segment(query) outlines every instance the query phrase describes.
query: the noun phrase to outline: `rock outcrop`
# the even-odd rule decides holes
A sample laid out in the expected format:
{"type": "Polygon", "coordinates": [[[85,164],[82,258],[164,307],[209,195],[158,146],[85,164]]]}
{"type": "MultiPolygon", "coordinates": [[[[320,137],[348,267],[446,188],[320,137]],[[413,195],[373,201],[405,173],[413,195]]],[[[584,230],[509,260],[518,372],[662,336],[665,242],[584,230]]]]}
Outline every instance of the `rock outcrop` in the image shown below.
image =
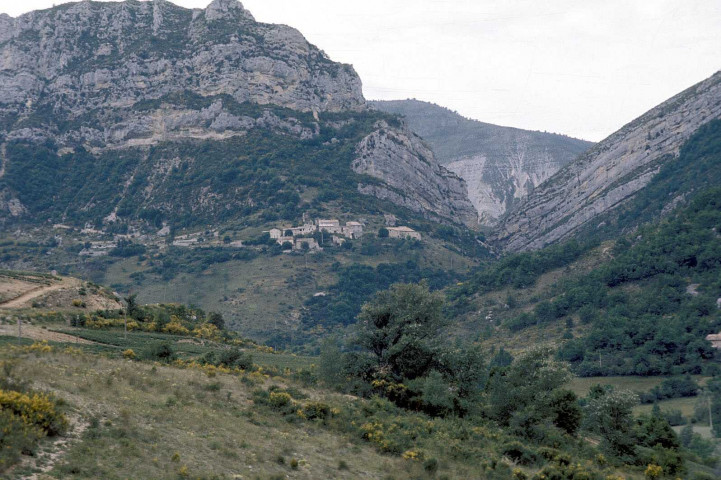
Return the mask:
{"type": "Polygon", "coordinates": [[[362,108],[364,104],[360,80],[351,66],[333,62],[321,51],[307,42],[297,30],[286,26],[257,23],[237,0],[216,0],[203,10],[188,10],[163,0],[148,2],[83,2],[67,4],[47,10],[30,12],[17,18],[0,17],[0,108],[6,113],[31,114],[38,104],[46,105],[56,113],[67,112],[73,117],[98,108],[133,106],[137,101],[160,98],[172,92],[188,90],[203,96],[227,94],[239,102],[269,103],[302,111],[333,111],[362,108]]]}
{"type": "Polygon", "coordinates": [[[359,185],[359,192],[378,197],[420,213],[430,213],[445,218],[451,218],[470,226],[476,226],[476,213],[467,196],[466,185],[459,177],[437,163],[431,151],[418,136],[407,130],[398,128],[390,128],[385,122],[381,122],[375,131],[363,139],[356,148],[356,158],[352,164],[352,168],[356,173],[368,175],[382,180],[385,185],[359,185]]]}
{"type": "Polygon", "coordinates": [[[700,126],[713,119],[721,117],[721,73],[717,73],[654,108],[608,137],[575,161],[561,170],[535,190],[528,199],[512,211],[499,226],[495,239],[509,251],[536,249],[554,242],[572,237],[579,229],[593,225],[594,220],[624,203],[645,186],[657,172],[664,159],[677,155],[680,147],[700,126]]]}
{"type": "Polygon", "coordinates": [[[590,147],[590,142],[559,135],[498,126],[464,118],[456,113],[436,105],[415,100],[375,101],[368,103],[373,107],[386,112],[403,115],[409,127],[429,143],[439,162],[466,182],[469,198],[476,210],[481,224],[492,225],[509,209],[528,196],[533,189],[590,147]]]}

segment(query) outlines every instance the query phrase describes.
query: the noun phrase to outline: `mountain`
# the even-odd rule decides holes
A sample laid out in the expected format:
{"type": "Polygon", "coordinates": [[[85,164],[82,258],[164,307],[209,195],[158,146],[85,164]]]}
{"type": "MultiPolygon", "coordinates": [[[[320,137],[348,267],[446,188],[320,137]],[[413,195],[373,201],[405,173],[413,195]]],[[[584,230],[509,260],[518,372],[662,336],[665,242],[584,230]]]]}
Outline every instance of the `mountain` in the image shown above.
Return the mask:
{"type": "MultiPolygon", "coordinates": [[[[572,237],[582,232],[591,233],[606,226],[608,217],[622,211],[624,206],[648,185],[663,166],[677,158],[681,147],[703,124],[721,117],[721,73],[717,73],[666,101],[625,126],[604,140],[542,184],[526,200],[511,211],[498,226],[495,239],[509,251],[536,249],[548,244],[572,237]]],[[[662,205],[658,212],[665,214],[683,198],[683,192],[676,191],[674,195],[657,198],[662,205]]],[[[637,226],[629,222],[625,227],[632,228],[637,226]]]]}
{"type": "Polygon", "coordinates": [[[126,2],[79,2],[14,17],[0,16],[0,223],[70,222],[75,224],[150,223],[180,226],[232,220],[256,222],[280,217],[297,221],[312,204],[321,213],[331,204],[348,211],[375,212],[398,206],[437,221],[474,223],[476,216],[461,179],[436,163],[431,152],[393,117],[367,110],[359,78],[351,66],[334,62],[291,27],[259,23],[236,0],[215,0],[205,9],[184,9],[164,0],[126,2]]]}
{"type": "Polygon", "coordinates": [[[510,208],[529,195],[534,188],[593,145],[592,143],[561,135],[499,126],[465,118],[450,110],[431,103],[413,100],[367,102],[374,108],[389,113],[402,115],[410,128],[428,142],[440,163],[466,181],[470,198],[483,224],[493,224],[510,208]]]}

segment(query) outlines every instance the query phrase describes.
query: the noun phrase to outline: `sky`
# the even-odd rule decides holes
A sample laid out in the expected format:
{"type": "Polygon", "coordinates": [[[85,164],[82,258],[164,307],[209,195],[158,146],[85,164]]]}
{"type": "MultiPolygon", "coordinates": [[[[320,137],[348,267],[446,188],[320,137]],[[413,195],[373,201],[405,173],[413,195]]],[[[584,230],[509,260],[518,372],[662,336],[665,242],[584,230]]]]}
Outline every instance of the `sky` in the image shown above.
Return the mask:
{"type": "MultiPolygon", "coordinates": [[[[564,134],[596,142],[669,97],[721,70],[721,0],[246,0],[242,3],[259,21],[286,24],[299,29],[309,41],[325,51],[333,60],[352,64],[361,77],[366,99],[419,99],[445,106],[467,117],[490,123],[564,134]]],[[[15,16],[31,10],[50,7],[64,0],[0,0],[0,12],[15,16]]],[[[172,0],[176,4],[190,8],[204,8],[211,0],[172,0]]]]}

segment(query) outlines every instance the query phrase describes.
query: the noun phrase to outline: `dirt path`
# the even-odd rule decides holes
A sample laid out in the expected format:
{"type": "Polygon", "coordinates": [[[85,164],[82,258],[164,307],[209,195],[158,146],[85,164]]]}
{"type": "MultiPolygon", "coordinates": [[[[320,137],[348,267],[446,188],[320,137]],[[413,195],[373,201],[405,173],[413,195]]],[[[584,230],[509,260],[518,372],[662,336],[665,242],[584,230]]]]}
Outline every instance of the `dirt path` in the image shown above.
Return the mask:
{"type": "Polygon", "coordinates": [[[60,282],[47,286],[40,286],[28,291],[17,297],[1,302],[0,303],[0,309],[12,309],[21,308],[27,305],[30,301],[53,291],[82,286],[80,280],[73,278],[63,278],[60,282]]]}
{"type": "MultiPolygon", "coordinates": [[[[43,340],[66,343],[94,344],[98,343],[92,341],[83,339],[69,334],[61,333],[48,330],[35,326],[23,324],[21,328],[21,337],[41,341],[43,340]]],[[[16,324],[7,324],[5,325],[0,325],[0,335],[7,336],[17,336],[18,328],[16,324]]]]}
{"type": "Polygon", "coordinates": [[[71,428],[65,435],[56,439],[47,439],[40,444],[41,450],[34,457],[24,456],[22,463],[15,467],[15,469],[20,468],[34,470],[34,473],[18,477],[19,480],[39,480],[53,478],[46,475],[44,475],[51,471],[73,444],[80,440],[83,434],[89,426],[89,422],[77,415],[67,415],[71,428]]]}

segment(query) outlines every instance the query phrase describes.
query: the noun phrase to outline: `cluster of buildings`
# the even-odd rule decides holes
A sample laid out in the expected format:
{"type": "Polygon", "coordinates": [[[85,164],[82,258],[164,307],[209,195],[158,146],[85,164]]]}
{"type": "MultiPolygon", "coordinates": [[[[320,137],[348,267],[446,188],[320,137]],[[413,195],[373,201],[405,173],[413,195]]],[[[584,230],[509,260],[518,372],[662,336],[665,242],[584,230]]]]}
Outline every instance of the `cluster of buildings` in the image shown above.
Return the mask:
{"type": "Polygon", "coordinates": [[[305,223],[301,226],[285,228],[286,229],[274,228],[268,231],[270,238],[276,240],[279,245],[288,242],[293,245],[293,250],[300,250],[304,248],[311,250],[319,250],[321,247],[314,238],[307,236],[317,232],[323,232],[331,235],[331,239],[334,244],[339,245],[345,242],[346,238],[351,239],[357,239],[361,237],[363,233],[363,226],[360,222],[350,221],[341,226],[339,219],[319,219],[312,223],[305,223]]]}

